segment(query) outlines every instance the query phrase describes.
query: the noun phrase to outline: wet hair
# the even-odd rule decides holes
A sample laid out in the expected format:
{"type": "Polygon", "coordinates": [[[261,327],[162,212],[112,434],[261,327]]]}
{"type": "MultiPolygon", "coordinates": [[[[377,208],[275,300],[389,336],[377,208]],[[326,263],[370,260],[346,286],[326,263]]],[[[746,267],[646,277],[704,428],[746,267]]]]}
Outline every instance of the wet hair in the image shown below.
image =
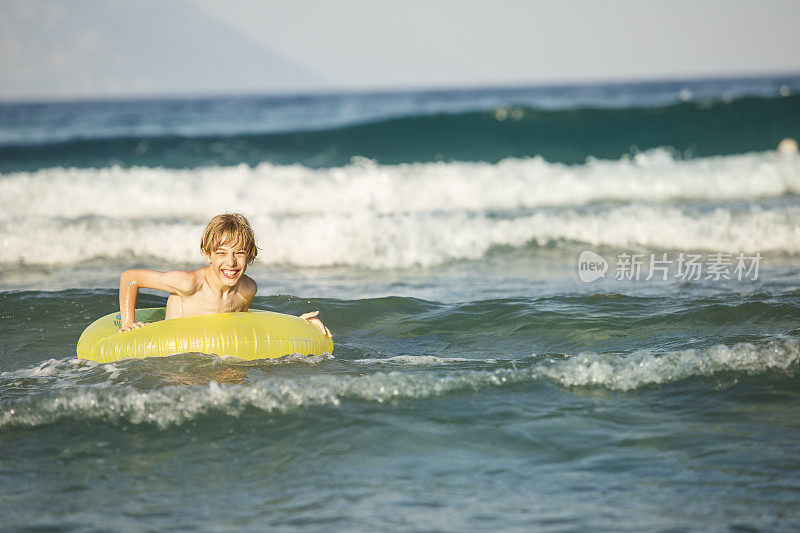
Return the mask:
{"type": "Polygon", "coordinates": [[[208,224],[201,238],[201,249],[206,255],[210,255],[225,243],[242,248],[247,255],[247,265],[251,264],[256,259],[258,250],[252,228],[244,215],[236,213],[225,213],[213,217],[208,224]]]}

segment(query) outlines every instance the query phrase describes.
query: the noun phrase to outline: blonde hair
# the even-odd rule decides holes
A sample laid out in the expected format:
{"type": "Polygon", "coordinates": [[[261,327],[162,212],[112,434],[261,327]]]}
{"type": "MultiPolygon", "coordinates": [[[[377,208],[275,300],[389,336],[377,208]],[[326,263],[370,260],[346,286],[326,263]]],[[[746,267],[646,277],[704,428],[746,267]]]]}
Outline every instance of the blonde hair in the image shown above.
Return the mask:
{"type": "Polygon", "coordinates": [[[201,238],[201,249],[206,255],[210,255],[224,243],[240,246],[246,252],[248,265],[256,259],[258,250],[252,228],[244,215],[236,213],[225,213],[213,217],[208,224],[201,238]]]}

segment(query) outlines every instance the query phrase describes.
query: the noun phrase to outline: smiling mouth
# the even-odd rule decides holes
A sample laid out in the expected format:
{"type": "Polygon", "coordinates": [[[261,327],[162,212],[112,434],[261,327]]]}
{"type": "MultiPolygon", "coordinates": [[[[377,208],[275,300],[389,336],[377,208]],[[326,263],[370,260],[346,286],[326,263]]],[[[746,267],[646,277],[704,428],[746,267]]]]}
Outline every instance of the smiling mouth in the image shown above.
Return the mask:
{"type": "Polygon", "coordinates": [[[238,276],[239,272],[239,270],[233,270],[223,269],[221,271],[224,277],[228,278],[229,279],[234,279],[238,276]]]}

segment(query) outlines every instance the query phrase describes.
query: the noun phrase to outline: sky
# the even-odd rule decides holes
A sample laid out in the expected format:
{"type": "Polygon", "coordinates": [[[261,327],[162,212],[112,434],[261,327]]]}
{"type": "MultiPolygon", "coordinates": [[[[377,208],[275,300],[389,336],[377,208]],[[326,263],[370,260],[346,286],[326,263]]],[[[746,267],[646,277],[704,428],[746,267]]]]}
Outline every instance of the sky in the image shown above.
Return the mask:
{"type": "Polygon", "coordinates": [[[296,1],[244,0],[138,0],[130,3],[117,0],[4,0],[0,2],[0,100],[101,98],[127,96],[280,93],[550,84],[800,73],[800,30],[800,1],[682,0],[663,1],[599,0],[528,1],[412,0],[393,2],[380,0],[296,1]]]}

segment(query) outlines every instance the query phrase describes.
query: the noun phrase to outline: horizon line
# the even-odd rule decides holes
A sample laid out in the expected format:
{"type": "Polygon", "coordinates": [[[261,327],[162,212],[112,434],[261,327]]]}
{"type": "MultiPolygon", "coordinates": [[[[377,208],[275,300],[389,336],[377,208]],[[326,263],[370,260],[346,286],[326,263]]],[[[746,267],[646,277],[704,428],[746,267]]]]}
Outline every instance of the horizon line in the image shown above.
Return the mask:
{"type": "Polygon", "coordinates": [[[246,98],[289,98],[346,95],[372,95],[406,93],[464,92],[474,91],[594,86],[605,86],[691,82],[773,79],[783,77],[791,79],[800,78],[800,70],[792,72],[765,72],[761,73],[747,72],[718,73],[706,75],[678,75],[627,77],[569,79],[532,82],[467,83],[455,84],[390,86],[378,84],[371,86],[356,87],[326,86],[315,89],[308,88],[254,91],[249,89],[240,91],[216,91],[160,92],[127,93],[100,95],[80,95],[70,96],[0,97],[0,105],[36,105],[102,102],[126,102],[172,100],[207,100],[246,98]]]}

